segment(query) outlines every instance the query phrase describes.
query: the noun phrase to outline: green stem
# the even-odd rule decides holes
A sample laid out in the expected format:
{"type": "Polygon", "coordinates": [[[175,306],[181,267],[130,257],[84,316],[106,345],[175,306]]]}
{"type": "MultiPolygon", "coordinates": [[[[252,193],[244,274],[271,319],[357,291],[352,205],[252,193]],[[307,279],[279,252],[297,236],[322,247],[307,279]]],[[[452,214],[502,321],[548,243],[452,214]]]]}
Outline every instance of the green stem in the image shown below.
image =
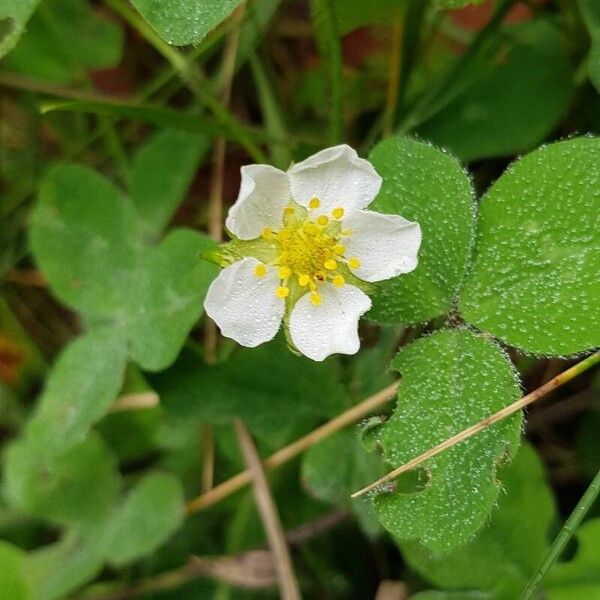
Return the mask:
{"type": "Polygon", "coordinates": [[[267,161],[265,154],[247,135],[238,119],[227,110],[219,100],[210,93],[208,86],[202,75],[184,55],[164,41],[146,22],[139,14],[132,9],[122,0],[105,0],[106,4],[140,33],[172,66],[186,85],[196,96],[200,102],[206,106],[229,132],[232,138],[245,148],[249,155],[257,162],[263,163],[267,161]]]}
{"type": "MultiPolygon", "coordinates": [[[[539,567],[531,578],[521,595],[519,600],[530,600],[541,582],[549,570],[561,554],[593,504],[600,494],[600,469],[575,508],[565,523],[539,567]]],[[[600,355],[596,354],[589,358],[597,357],[600,355]]]]}
{"type": "Polygon", "coordinates": [[[286,128],[285,121],[279,100],[262,61],[254,52],[250,54],[249,63],[256,88],[267,133],[274,140],[270,144],[270,153],[273,165],[282,169],[287,169],[291,163],[292,155],[289,145],[290,136],[286,128]]]}
{"type": "Polygon", "coordinates": [[[479,55],[481,51],[501,26],[504,18],[517,0],[501,0],[493,16],[484,29],[480,31],[468,48],[448,71],[423,95],[409,111],[406,117],[400,124],[398,129],[399,133],[406,133],[429,118],[445,105],[444,99],[453,82],[458,79],[479,55]]]}
{"type": "Polygon", "coordinates": [[[330,141],[332,145],[340,143],[343,138],[343,84],[342,61],[342,52],[335,9],[331,0],[313,0],[313,14],[317,37],[323,53],[328,63],[331,88],[331,102],[330,141]]]}

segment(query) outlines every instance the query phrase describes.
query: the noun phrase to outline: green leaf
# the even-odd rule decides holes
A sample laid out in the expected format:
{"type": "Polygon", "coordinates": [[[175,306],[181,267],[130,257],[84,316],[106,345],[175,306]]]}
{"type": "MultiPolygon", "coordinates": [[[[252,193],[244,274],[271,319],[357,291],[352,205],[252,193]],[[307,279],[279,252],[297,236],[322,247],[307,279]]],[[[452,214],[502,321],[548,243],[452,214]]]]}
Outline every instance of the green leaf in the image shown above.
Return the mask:
{"type": "Polygon", "coordinates": [[[544,587],[548,600],[591,600],[600,598],[600,557],[598,551],[600,544],[600,517],[585,523],[578,529],[577,534],[578,547],[574,558],[566,563],[558,563],[554,565],[546,577],[544,587]]]}
{"type": "Polygon", "coordinates": [[[61,600],[70,592],[97,576],[103,567],[103,546],[100,542],[102,535],[102,527],[97,525],[86,532],[87,537],[78,532],[72,531],[58,542],[40,548],[31,553],[25,563],[30,584],[34,592],[34,600],[61,600]]]}
{"type": "Polygon", "coordinates": [[[521,447],[515,460],[501,471],[504,492],[500,496],[497,509],[492,512],[490,523],[470,542],[448,553],[428,549],[414,541],[400,542],[402,554],[413,569],[439,588],[458,590],[472,589],[481,592],[489,592],[491,598],[509,598],[498,594],[497,586],[509,585],[519,591],[523,588],[548,548],[548,534],[556,516],[552,493],[546,481],[543,466],[534,449],[526,444],[521,447]]]}
{"type": "MultiPolygon", "coordinates": [[[[388,461],[394,467],[402,464],[514,401],[520,394],[515,371],[500,348],[490,341],[465,329],[444,330],[421,339],[402,350],[394,361],[392,367],[402,375],[397,407],[390,419],[375,433],[388,461]]],[[[422,465],[429,478],[423,490],[412,493],[393,491],[376,494],[374,500],[379,519],[386,528],[399,539],[418,539],[430,550],[446,551],[467,541],[484,523],[497,499],[499,487],[496,477],[497,465],[511,458],[519,444],[521,415],[516,414],[480,432],[476,436],[453,447],[422,465]]]]}
{"type": "Polygon", "coordinates": [[[587,66],[589,75],[591,81],[598,91],[600,91],[600,4],[595,0],[577,0],[580,11],[591,38],[591,48],[589,53],[587,66]]]}
{"type": "Polygon", "coordinates": [[[150,381],[160,396],[162,406],[176,416],[186,419],[193,418],[214,423],[227,423],[235,416],[242,418],[260,439],[278,447],[293,435],[302,432],[317,419],[338,414],[342,403],[342,390],[340,384],[339,364],[335,359],[320,363],[294,355],[287,350],[283,341],[279,338],[272,342],[253,349],[238,349],[223,363],[208,367],[195,353],[185,351],[171,369],[152,377],[150,381]]]}
{"type": "Polygon", "coordinates": [[[127,313],[126,329],[131,342],[130,353],[132,358],[145,369],[161,370],[174,361],[190,330],[202,313],[204,296],[212,280],[218,272],[217,267],[203,260],[203,255],[215,245],[210,239],[191,230],[180,229],[170,232],[161,245],[147,252],[145,267],[135,274],[137,286],[132,291],[125,306],[127,313]]]}
{"type": "Polygon", "coordinates": [[[466,89],[432,118],[418,128],[419,135],[435,144],[448,149],[464,161],[500,156],[509,156],[535,148],[556,127],[567,108],[573,93],[573,78],[569,61],[560,32],[551,22],[540,21],[512,26],[505,31],[506,41],[490,59],[466,85],[466,89]]]}
{"type": "Polygon", "coordinates": [[[173,230],[158,247],[144,244],[142,223],[131,201],[120,193],[104,178],[81,166],[58,166],[50,171],[41,186],[40,198],[32,216],[31,245],[38,264],[47,277],[55,294],[67,304],[83,313],[88,323],[94,326],[102,325],[122,334],[129,342],[130,355],[143,369],[158,370],[164,368],[174,360],[191,328],[201,314],[204,295],[218,269],[203,259],[203,255],[215,245],[207,237],[189,230],[173,230]]]}
{"type": "Polygon", "coordinates": [[[179,45],[197,44],[222,21],[230,15],[243,0],[205,0],[198,2],[187,0],[132,0],[133,5],[157,32],[170,44],[179,45]]]}
{"type": "Polygon", "coordinates": [[[419,264],[413,272],[379,284],[373,299],[374,306],[368,316],[383,322],[413,323],[428,320],[450,310],[455,295],[465,273],[471,248],[474,224],[473,192],[468,176],[455,159],[429,145],[408,138],[394,137],[381,142],[373,150],[369,158],[383,179],[382,189],[370,208],[384,213],[399,214],[410,220],[420,222],[423,238],[419,256],[419,264]]]}
{"type": "Polygon", "coordinates": [[[383,467],[381,459],[375,453],[365,453],[355,430],[344,430],[313,446],[303,455],[301,475],[304,486],[316,498],[341,507],[351,508],[365,531],[372,535],[378,534],[379,528],[370,504],[361,502],[351,502],[350,494],[383,475],[383,467]]]}
{"type": "Polygon", "coordinates": [[[17,43],[25,28],[27,22],[33,13],[40,0],[4,0],[0,8],[0,58],[7,54],[17,43]]]}
{"type": "Polygon", "coordinates": [[[600,140],[592,138],[576,138],[539,149],[512,165],[489,190],[481,203],[475,261],[460,298],[460,310],[467,321],[510,344],[529,352],[560,355],[570,354],[600,345],[600,313],[597,309],[597,300],[600,295],[600,248],[597,189],[600,185],[600,140]]]}
{"type": "Polygon", "coordinates": [[[73,524],[85,522],[92,522],[105,516],[115,503],[120,485],[120,481],[115,457],[97,434],[91,433],[84,442],[76,445],[63,454],[54,457],[46,455],[44,448],[25,438],[13,443],[6,452],[5,481],[7,496],[11,503],[29,514],[63,524],[73,524]]]}
{"type": "Polygon", "coordinates": [[[131,182],[131,195],[146,229],[153,235],[157,236],[169,222],[178,206],[183,200],[197,170],[199,161],[209,148],[209,139],[205,136],[174,130],[163,130],[154,135],[136,154],[132,163],[131,182]]]}
{"type": "Polygon", "coordinates": [[[32,600],[32,596],[27,582],[26,575],[25,561],[27,555],[19,548],[7,542],[0,541],[0,597],[4,600],[32,600]]]}
{"type": "Polygon", "coordinates": [[[123,31],[120,26],[101,17],[94,11],[86,0],[44,0],[29,22],[20,42],[5,62],[9,68],[20,73],[42,80],[58,84],[67,84],[78,78],[83,79],[87,70],[114,67],[121,61],[123,45],[123,31]]]}
{"type": "Polygon", "coordinates": [[[91,330],[70,344],[56,362],[48,379],[34,416],[27,425],[26,434],[31,444],[43,449],[46,456],[63,451],[84,440],[91,426],[103,416],[117,396],[122,384],[126,362],[126,347],[120,335],[108,329],[91,330]]]}
{"type": "Polygon", "coordinates": [[[147,476],[137,484],[122,504],[111,517],[107,525],[108,531],[107,536],[106,557],[111,564],[118,567],[154,551],[181,525],[185,514],[183,491],[179,480],[171,475],[160,473],[155,473],[147,476]]]}

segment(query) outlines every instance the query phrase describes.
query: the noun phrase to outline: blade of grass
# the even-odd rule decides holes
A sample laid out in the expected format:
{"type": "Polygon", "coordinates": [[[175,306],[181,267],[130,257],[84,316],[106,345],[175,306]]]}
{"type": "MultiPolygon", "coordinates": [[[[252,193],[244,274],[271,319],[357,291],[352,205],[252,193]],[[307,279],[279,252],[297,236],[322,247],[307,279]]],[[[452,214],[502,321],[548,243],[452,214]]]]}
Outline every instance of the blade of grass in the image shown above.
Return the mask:
{"type": "Polygon", "coordinates": [[[330,143],[334,145],[339,144],[343,138],[343,84],[342,61],[342,52],[337,20],[332,0],[312,0],[313,21],[315,30],[315,35],[318,41],[322,57],[328,68],[329,74],[331,97],[330,122],[330,143]]]}
{"type": "Polygon", "coordinates": [[[600,494],[600,470],[599,470],[553,542],[547,554],[521,594],[520,600],[530,600],[538,587],[549,570],[559,557],[574,534],[580,524],[600,494]]]}

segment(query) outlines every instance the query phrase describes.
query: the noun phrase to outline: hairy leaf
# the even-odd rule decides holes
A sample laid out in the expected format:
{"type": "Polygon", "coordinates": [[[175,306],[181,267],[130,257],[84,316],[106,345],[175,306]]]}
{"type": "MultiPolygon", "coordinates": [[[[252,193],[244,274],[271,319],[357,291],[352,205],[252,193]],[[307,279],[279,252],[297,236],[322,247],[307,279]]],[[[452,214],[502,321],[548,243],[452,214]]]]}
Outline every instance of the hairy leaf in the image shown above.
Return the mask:
{"type": "Polygon", "coordinates": [[[579,138],[553,144],[535,151],[512,165],[489,190],[481,204],[477,241],[474,264],[460,298],[460,309],[467,321],[510,344],[529,352],[559,355],[571,354],[600,345],[600,313],[597,309],[597,300],[600,295],[600,198],[597,191],[600,185],[600,140],[593,138],[579,138]]]}
{"type": "Polygon", "coordinates": [[[378,284],[373,300],[374,306],[369,314],[372,318],[385,322],[413,323],[427,320],[449,311],[455,295],[465,273],[471,248],[474,224],[473,194],[469,178],[455,159],[431,146],[409,138],[395,137],[383,141],[373,149],[370,159],[383,180],[382,189],[370,208],[381,212],[400,215],[421,225],[423,238],[417,267],[413,272],[378,284]]]}
{"type": "MultiPolygon", "coordinates": [[[[392,365],[402,376],[397,407],[390,419],[375,433],[389,463],[394,466],[400,465],[512,402],[519,396],[519,388],[513,368],[499,347],[463,328],[438,332],[409,345],[398,354],[392,365]]],[[[517,414],[488,428],[423,464],[428,480],[424,488],[411,494],[394,491],[375,494],[374,501],[379,519],[386,528],[399,539],[416,539],[432,550],[446,551],[469,540],[483,525],[496,501],[500,490],[496,476],[497,465],[511,458],[519,444],[521,415],[517,414]]]]}
{"type": "Polygon", "coordinates": [[[171,44],[178,45],[197,44],[222,21],[230,15],[243,0],[202,0],[202,2],[196,2],[188,0],[132,0],[134,5],[141,14],[164,39],[171,44]]]}

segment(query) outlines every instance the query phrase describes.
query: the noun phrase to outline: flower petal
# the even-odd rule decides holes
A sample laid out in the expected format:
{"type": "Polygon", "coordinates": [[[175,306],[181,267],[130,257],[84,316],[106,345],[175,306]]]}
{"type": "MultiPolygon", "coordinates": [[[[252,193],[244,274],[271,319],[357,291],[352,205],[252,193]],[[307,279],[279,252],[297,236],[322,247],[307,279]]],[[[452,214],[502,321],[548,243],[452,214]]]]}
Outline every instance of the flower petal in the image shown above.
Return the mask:
{"type": "Polygon", "coordinates": [[[373,282],[385,280],[414,270],[418,263],[417,255],[421,241],[421,229],[419,223],[411,222],[398,215],[383,214],[365,210],[354,210],[347,213],[343,220],[343,226],[353,231],[344,241],[347,257],[358,257],[361,266],[351,270],[355,275],[364,281],[373,282]]]}
{"type": "Polygon", "coordinates": [[[285,301],[277,297],[275,292],[279,284],[277,269],[271,267],[262,278],[255,275],[255,268],[261,262],[252,257],[248,257],[225,268],[213,282],[209,288],[204,304],[207,313],[218,325],[222,334],[247,347],[254,347],[273,339],[279,329],[285,308],[285,301]]]}
{"type": "Polygon", "coordinates": [[[329,214],[333,208],[340,207],[345,209],[354,208],[364,208],[373,200],[380,190],[382,179],[367,160],[359,158],[355,150],[345,144],[323,150],[290,168],[289,173],[292,195],[295,201],[308,208],[310,200],[316,196],[321,202],[320,206],[315,212],[319,214],[329,214]]]}
{"type": "Polygon", "coordinates": [[[230,209],[225,223],[228,230],[243,241],[258,238],[265,227],[272,228],[278,230],[283,224],[283,209],[289,201],[291,196],[288,174],[269,165],[256,165],[248,165],[241,168],[241,185],[237,200],[230,209]]]}
{"type": "Polygon", "coordinates": [[[292,310],[289,323],[289,329],[292,341],[300,352],[315,361],[321,361],[333,353],[355,354],[360,346],[358,334],[358,320],[371,306],[371,299],[357,287],[348,284],[338,288],[330,283],[325,283],[318,287],[322,302],[317,307],[310,302],[310,292],[300,298],[292,310]]]}

